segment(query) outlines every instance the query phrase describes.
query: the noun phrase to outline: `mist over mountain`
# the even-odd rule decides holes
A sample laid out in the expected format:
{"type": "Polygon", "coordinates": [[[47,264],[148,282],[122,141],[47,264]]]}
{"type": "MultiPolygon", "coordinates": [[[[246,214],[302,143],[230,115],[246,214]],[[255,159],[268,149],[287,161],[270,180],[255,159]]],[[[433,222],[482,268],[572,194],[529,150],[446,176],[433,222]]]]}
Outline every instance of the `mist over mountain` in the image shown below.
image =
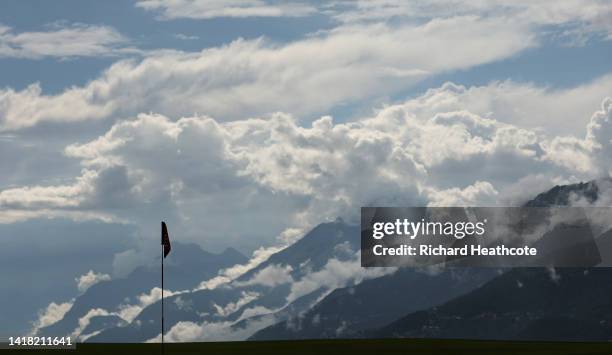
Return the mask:
{"type": "Polygon", "coordinates": [[[399,315],[437,305],[469,291],[479,286],[496,275],[498,271],[491,269],[452,269],[446,270],[405,268],[390,275],[366,281],[354,286],[335,290],[310,310],[293,318],[261,330],[249,339],[256,340],[353,337],[363,330],[381,326],[397,318],[399,315]]]}
{"type": "MultiPolygon", "coordinates": [[[[152,265],[140,267],[131,272],[127,277],[100,282],[93,285],[75,299],[70,309],[66,313],[60,321],[38,330],[38,335],[71,334],[78,329],[80,334],[90,334],[106,328],[124,324],[128,322],[117,315],[108,314],[114,311],[123,311],[125,317],[133,316],[129,313],[138,312],[137,306],[141,303],[137,298],[143,294],[148,294],[154,287],[159,287],[161,274],[159,263],[152,265]],[[85,319],[87,323],[83,329],[79,329],[85,319]],[[135,305],[130,309],[131,304],[135,305]]],[[[202,279],[212,277],[221,269],[245,262],[247,258],[235,250],[230,248],[219,254],[208,253],[195,244],[174,243],[173,248],[174,255],[180,255],[180,258],[173,258],[171,254],[165,261],[165,279],[169,289],[181,289],[195,287],[202,279]]]]}
{"type": "MultiPolygon", "coordinates": [[[[379,274],[377,271],[364,273],[360,268],[357,253],[359,242],[359,227],[350,225],[339,219],[334,222],[319,225],[293,244],[278,252],[229,283],[166,296],[165,301],[165,319],[167,338],[171,341],[185,340],[186,333],[197,334],[217,340],[224,339],[243,340],[261,328],[283,320],[308,309],[322,297],[337,287],[379,274]]],[[[161,328],[160,322],[161,302],[156,302],[144,308],[127,326],[107,329],[87,340],[97,342],[123,342],[151,340],[158,336],[161,328]]]]}
{"type": "MultiPolygon", "coordinates": [[[[177,244],[168,261],[166,275],[165,319],[166,341],[304,339],[313,338],[381,337],[411,337],[533,339],[559,340],[571,333],[574,340],[609,340],[609,316],[612,306],[609,296],[612,277],[605,269],[553,269],[419,268],[361,268],[359,258],[360,228],[339,220],[318,225],[300,239],[232,279],[218,280],[221,270],[247,264],[247,258],[230,248],[221,254],[210,254],[194,246],[177,244]]],[[[87,342],[141,342],[159,340],[161,327],[160,320],[159,267],[137,268],[127,278],[101,282],[92,286],[74,301],[74,305],[59,322],[40,330],[41,334],[76,331],[87,342]]],[[[605,202],[608,194],[608,180],[553,187],[527,202],[525,206],[556,206],[577,203],[598,205],[605,202]]],[[[595,239],[599,245],[612,244],[612,230],[595,239]]]]}
{"type": "MultiPolygon", "coordinates": [[[[362,332],[359,336],[366,337],[464,338],[477,339],[538,340],[565,341],[609,341],[612,337],[612,272],[609,268],[517,268],[500,275],[484,285],[464,295],[440,305],[411,313],[379,329],[362,332]]],[[[524,205],[530,207],[566,206],[574,204],[604,206],[610,193],[610,179],[604,179],[582,183],[555,187],[537,196],[524,205]]],[[[612,245],[612,231],[608,231],[596,237],[595,241],[603,253],[609,253],[612,245]]]]}

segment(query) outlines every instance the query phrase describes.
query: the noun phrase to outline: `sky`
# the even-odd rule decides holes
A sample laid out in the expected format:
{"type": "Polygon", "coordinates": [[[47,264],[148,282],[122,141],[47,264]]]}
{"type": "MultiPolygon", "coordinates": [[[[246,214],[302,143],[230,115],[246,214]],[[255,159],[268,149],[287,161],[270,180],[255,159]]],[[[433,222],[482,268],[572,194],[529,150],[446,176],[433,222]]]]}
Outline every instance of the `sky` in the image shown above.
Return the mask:
{"type": "MultiPolygon", "coordinates": [[[[232,246],[247,254],[262,247],[288,244],[317,224],[340,217],[355,222],[361,206],[390,206],[515,205],[557,184],[588,180],[610,175],[612,142],[612,2],[595,0],[489,1],[345,1],[317,2],[252,0],[40,1],[4,0],[0,6],[0,238],[12,257],[0,260],[11,280],[32,278],[32,290],[45,290],[47,297],[32,298],[33,308],[70,299],[79,293],[79,280],[90,271],[118,278],[149,259],[157,250],[159,220],[167,220],[176,241],[195,242],[213,252],[232,246]],[[49,287],[47,280],[56,280],[57,287],[49,287]]],[[[3,281],[7,292],[15,287],[3,281]]]]}

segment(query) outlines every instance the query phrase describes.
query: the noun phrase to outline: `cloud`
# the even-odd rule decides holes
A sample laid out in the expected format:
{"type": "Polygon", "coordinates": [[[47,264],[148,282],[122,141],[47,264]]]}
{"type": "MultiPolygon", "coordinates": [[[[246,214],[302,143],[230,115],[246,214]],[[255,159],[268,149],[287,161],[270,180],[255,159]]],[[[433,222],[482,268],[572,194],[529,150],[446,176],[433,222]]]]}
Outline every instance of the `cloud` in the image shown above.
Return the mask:
{"type": "Polygon", "coordinates": [[[432,191],[431,196],[430,206],[438,206],[442,207],[449,206],[484,206],[488,204],[495,205],[497,200],[498,191],[488,182],[476,181],[473,185],[469,185],[463,189],[457,188],[452,188],[444,190],[432,191]]]}
{"type": "MultiPolygon", "coordinates": [[[[78,327],[70,334],[78,337],[83,341],[88,338],[95,335],[94,333],[90,334],[82,334],[89,324],[92,318],[98,316],[117,316],[129,323],[133,321],[143,309],[157,302],[161,299],[161,288],[155,287],[147,293],[142,293],[136,297],[136,303],[127,303],[119,305],[116,310],[112,311],[100,308],[91,309],[83,316],[78,321],[78,327]]],[[[60,304],[51,303],[43,313],[42,311],[35,326],[34,332],[43,327],[54,323],[62,319],[66,313],[71,307],[74,300],[66,303],[60,304]]],[[[164,290],[164,296],[169,297],[175,295],[179,295],[188,291],[176,291],[164,290]]],[[[85,278],[90,279],[101,276],[90,271],[88,274],[82,276],[81,279],[85,278]]],[[[228,311],[235,304],[228,304],[226,307],[228,311]]],[[[183,308],[189,305],[182,303],[183,308]]],[[[181,301],[177,298],[177,306],[181,301]]]]}
{"type": "Polygon", "coordinates": [[[41,208],[68,207],[78,206],[82,200],[81,197],[89,193],[92,183],[96,176],[96,173],[92,171],[85,171],[81,177],[78,177],[76,182],[70,185],[50,186],[35,186],[20,188],[11,188],[0,191],[0,205],[10,208],[20,208],[27,209],[34,206],[41,208]]]}
{"type": "MultiPolygon", "coordinates": [[[[273,315],[256,319],[246,321],[243,326],[232,326],[236,323],[230,322],[204,322],[200,324],[189,321],[181,321],[174,325],[165,335],[164,340],[168,342],[182,342],[205,341],[237,341],[244,340],[259,330],[276,323],[277,319],[273,315]]],[[[161,334],[156,337],[145,341],[151,343],[161,342],[161,334]]]]}
{"type": "Polygon", "coordinates": [[[547,269],[550,278],[553,283],[558,284],[561,280],[561,275],[557,273],[556,269],[553,267],[549,267],[547,269]]]}
{"type": "Polygon", "coordinates": [[[321,270],[307,274],[302,278],[291,285],[291,289],[290,293],[287,297],[287,301],[291,302],[318,289],[323,288],[330,290],[346,286],[350,283],[357,284],[367,279],[380,277],[396,271],[396,268],[362,268],[358,252],[350,260],[342,261],[335,259],[330,259],[321,270]]]}
{"type": "Polygon", "coordinates": [[[466,111],[485,118],[492,118],[498,121],[541,132],[552,137],[556,135],[582,137],[584,130],[594,109],[599,106],[602,100],[612,92],[612,74],[608,74],[574,87],[558,89],[526,83],[518,83],[510,80],[493,82],[487,85],[468,87],[447,83],[438,88],[429,89],[426,93],[408,103],[410,111],[420,116],[431,116],[441,112],[466,111]]]}
{"type": "MultiPolygon", "coordinates": [[[[537,129],[530,129],[498,120],[506,111],[493,104],[522,95],[525,87],[498,83],[482,87],[469,88],[448,84],[402,103],[386,107],[372,115],[353,122],[335,123],[331,117],[322,117],[308,126],[301,126],[293,116],[279,113],[260,119],[222,122],[206,116],[186,117],[174,121],[162,115],[142,114],[131,120],[117,122],[103,135],[88,142],[70,145],[64,150],[68,156],[80,160],[84,171],[71,185],[19,187],[0,191],[0,206],[10,213],[46,211],[53,207],[54,213],[84,211],[127,218],[142,227],[155,215],[166,218],[171,210],[177,223],[177,235],[197,241],[202,230],[208,231],[207,242],[221,246],[248,239],[255,245],[279,235],[296,235],[322,221],[339,216],[355,222],[359,206],[380,205],[499,204],[503,196],[519,181],[527,181],[533,177],[550,181],[586,179],[606,173],[610,143],[609,100],[592,118],[582,137],[552,136],[537,129]],[[259,222],[257,231],[251,229],[253,218],[259,222]]],[[[230,281],[284,246],[286,242],[269,249],[262,248],[249,264],[228,269],[202,288],[230,281]]],[[[154,235],[152,231],[143,230],[143,235],[154,235]]]]}
{"type": "Polygon", "coordinates": [[[74,300],[70,300],[72,301],[58,304],[52,301],[47,307],[47,308],[39,312],[38,319],[35,321],[33,329],[31,333],[34,334],[40,329],[46,327],[55,323],[63,318],[66,313],[70,310],[73,304],[74,300]]]}
{"type": "Polygon", "coordinates": [[[176,305],[177,306],[179,310],[188,311],[192,311],[193,309],[193,302],[189,299],[184,299],[180,296],[179,296],[174,299],[175,306],[176,305]]]}
{"type": "MultiPolygon", "coordinates": [[[[89,324],[92,318],[99,316],[115,316],[119,317],[128,323],[133,321],[140,313],[145,308],[160,300],[161,298],[161,288],[155,287],[148,292],[142,293],[136,297],[136,303],[127,303],[119,305],[116,310],[111,311],[100,308],[95,308],[91,309],[83,316],[79,318],[78,325],[71,334],[83,341],[97,334],[97,332],[89,334],[82,334],[89,324]]],[[[69,302],[58,304],[53,302],[43,311],[39,313],[39,318],[36,322],[32,332],[34,335],[41,328],[48,326],[62,319],[72,306],[74,302],[74,299],[69,302]]],[[[108,275],[96,274],[92,271],[80,277],[79,284],[83,283],[92,282],[95,278],[106,280],[108,275]]],[[[176,291],[164,290],[164,296],[169,297],[175,295],[179,295],[188,291],[176,291]]],[[[227,312],[237,305],[231,303],[226,306],[227,312]]],[[[187,307],[187,303],[182,303],[181,307],[187,307]]],[[[177,305],[182,302],[177,298],[177,305]]],[[[252,296],[251,294],[246,294],[245,297],[252,296]]],[[[239,300],[238,306],[242,305],[239,300]]]]}
{"type": "Polygon", "coordinates": [[[9,224],[23,222],[34,219],[61,219],[65,218],[70,220],[79,222],[84,221],[98,221],[106,223],[122,223],[126,221],[123,219],[118,219],[114,216],[109,214],[86,211],[73,211],[39,208],[30,210],[18,209],[6,209],[0,217],[0,224],[9,224]]]}
{"type": "Polygon", "coordinates": [[[450,0],[436,1],[420,0],[414,1],[390,0],[374,1],[362,0],[354,1],[336,1],[326,12],[339,21],[350,23],[356,22],[388,20],[392,18],[418,20],[462,15],[489,16],[505,18],[518,23],[531,26],[566,26],[561,35],[580,44],[587,36],[598,35],[608,39],[612,33],[612,27],[609,20],[612,15],[612,6],[609,2],[597,0],[547,0],[539,1],[521,0],[509,2],[501,0],[483,1],[464,1],[450,0]]]}
{"type": "Polygon", "coordinates": [[[248,271],[252,269],[268,259],[271,255],[280,251],[290,244],[283,240],[282,243],[271,247],[260,247],[253,252],[251,257],[246,264],[238,264],[226,269],[219,271],[218,275],[209,280],[206,280],[200,283],[194,290],[195,291],[206,289],[213,289],[221,285],[226,285],[248,271]]]}
{"type": "Polygon", "coordinates": [[[597,156],[596,158],[599,162],[598,166],[601,170],[601,174],[611,176],[612,174],[612,116],[612,98],[606,98],[603,102],[600,110],[598,111],[592,116],[587,128],[587,134],[586,139],[587,145],[597,156]]]}
{"type": "Polygon", "coordinates": [[[153,111],[167,116],[178,117],[203,112],[222,121],[238,120],[283,111],[302,116],[322,113],[337,105],[383,97],[399,90],[408,88],[426,78],[444,72],[464,69],[507,58],[535,45],[534,34],[525,28],[507,25],[503,19],[489,19],[473,17],[456,17],[444,19],[436,19],[421,25],[408,24],[398,25],[372,24],[342,26],[285,44],[278,44],[262,38],[251,40],[239,39],[228,44],[194,53],[167,51],[154,53],[141,60],[120,60],[84,86],[75,86],[57,94],[45,95],[37,83],[18,91],[9,88],[0,90],[0,130],[17,130],[33,126],[41,122],[70,122],[105,119],[153,111]]]}
{"type": "Polygon", "coordinates": [[[108,281],[111,279],[110,275],[102,273],[96,273],[92,270],[89,270],[89,272],[75,279],[79,292],[83,293],[90,287],[99,282],[104,281],[108,281]]]}
{"type": "MultiPolygon", "coordinates": [[[[80,337],[82,333],[87,327],[93,317],[100,316],[107,316],[112,314],[107,311],[100,308],[95,308],[97,309],[92,309],[87,312],[83,317],[79,318],[77,328],[70,334],[76,337],[80,337]]],[[[82,342],[85,339],[81,339],[82,342]]]]}
{"type": "Polygon", "coordinates": [[[293,277],[292,279],[291,273],[294,269],[289,265],[269,265],[256,273],[252,278],[246,281],[242,282],[235,282],[231,285],[236,286],[241,286],[260,285],[268,287],[276,287],[276,286],[293,282],[293,277]]]}
{"type": "Polygon", "coordinates": [[[240,316],[237,321],[237,322],[254,317],[264,315],[270,315],[274,313],[280,309],[270,309],[263,306],[253,306],[255,307],[250,307],[245,309],[240,316]]]}
{"type": "Polygon", "coordinates": [[[38,59],[49,57],[63,58],[113,56],[122,53],[138,53],[136,49],[127,47],[129,40],[116,30],[110,26],[90,25],[77,23],[69,25],[61,23],[56,23],[47,26],[46,31],[24,32],[16,32],[11,28],[0,24],[0,57],[38,59]]]}
{"type": "MultiPolygon", "coordinates": [[[[416,97],[384,107],[350,123],[327,116],[312,120],[333,108],[395,94],[430,76],[501,60],[543,43],[541,26],[572,26],[578,21],[578,30],[605,35],[606,9],[590,2],[580,9],[568,2],[547,5],[549,12],[525,3],[500,6],[504,11],[475,2],[453,14],[444,14],[441,7],[429,18],[383,24],[367,19],[343,19],[339,26],[283,45],[266,39],[241,40],[195,53],[166,51],[131,60],[119,60],[91,82],[49,95],[37,83],[23,89],[0,88],[0,131],[16,131],[42,124],[108,119],[102,136],[68,145],[65,157],[81,164],[82,170],[59,183],[49,180],[0,188],[0,224],[43,217],[126,222],[139,226],[139,235],[154,236],[149,220],[170,217],[179,238],[198,240],[214,248],[237,244],[248,250],[275,242],[276,246],[258,249],[249,263],[226,269],[215,278],[202,283],[201,289],[229,283],[315,224],[340,216],[354,222],[360,205],[496,205],[512,192],[541,191],[551,184],[575,181],[610,174],[610,100],[604,101],[597,113],[590,115],[612,91],[612,76],[608,75],[571,89],[557,89],[507,81],[472,87],[447,84],[416,97]]],[[[108,53],[128,53],[126,38],[103,41],[104,33],[111,39],[112,27],[59,24],[45,32],[19,32],[7,27],[0,27],[0,50],[7,56],[71,58],[106,49],[108,53]],[[55,42],[54,37],[88,42],[78,52],[55,42]],[[40,44],[42,40],[56,44],[53,51],[40,44]]],[[[293,280],[295,298],[323,281],[330,285],[345,283],[342,267],[334,264],[316,280],[293,280]]],[[[252,282],[269,283],[275,274],[285,284],[292,281],[281,267],[252,282]]],[[[147,302],[138,300],[120,310],[127,319],[133,318],[147,302]]],[[[117,265],[138,259],[127,251],[117,258],[117,265]]],[[[150,9],[163,15],[168,10],[160,1],[150,9]]],[[[371,10],[371,20],[379,16],[376,9],[371,10]]]]}
{"type": "MultiPolygon", "coordinates": [[[[188,321],[180,321],[173,325],[171,329],[166,332],[164,340],[170,342],[207,341],[235,341],[244,340],[259,330],[277,323],[279,319],[273,314],[278,310],[272,310],[262,306],[253,306],[245,309],[239,317],[234,321],[226,321],[212,322],[206,321],[199,323],[188,321]]],[[[235,303],[230,303],[224,308],[215,305],[223,317],[233,313],[241,308],[245,305],[258,297],[257,293],[247,292],[243,292],[240,299],[235,303]]],[[[161,342],[161,334],[145,342],[156,343],[161,342]]]]}
{"type": "MultiPolygon", "coordinates": [[[[144,308],[160,300],[161,300],[162,289],[158,287],[155,287],[147,293],[142,293],[136,297],[136,303],[129,303],[123,304],[119,306],[117,311],[111,313],[118,316],[128,322],[132,322],[144,308]]],[[[179,295],[188,291],[173,291],[165,289],[164,292],[164,297],[169,297],[175,295],[179,295]]]]}
{"type": "Polygon", "coordinates": [[[298,17],[310,15],[316,11],[314,7],[302,2],[278,2],[258,0],[166,0],[139,0],[135,6],[148,11],[154,11],[160,14],[158,19],[167,20],[182,18],[201,19],[210,19],[220,17],[244,18],[249,17],[298,17]]]}
{"type": "Polygon", "coordinates": [[[129,206],[129,196],[134,197],[133,193],[123,190],[123,188],[129,189],[129,184],[125,169],[119,166],[114,166],[107,169],[96,171],[89,169],[83,169],[80,176],[76,177],[74,183],[67,185],[41,186],[37,185],[31,186],[10,188],[0,191],[0,206],[5,212],[0,219],[0,223],[12,223],[29,219],[44,217],[50,218],[67,217],[77,220],[97,220],[109,223],[110,222],[125,223],[126,219],[113,215],[98,210],[103,204],[107,207],[120,206],[129,206]]]}
{"type": "Polygon", "coordinates": [[[259,298],[260,294],[256,292],[243,291],[240,297],[237,301],[228,303],[224,306],[220,306],[216,304],[212,304],[218,315],[222,317],[226,317],[234,313],[240,309],[244,306],[255,300],[259,298]]]}
{"type": "Polygon", "coordinates": [[[176,38],[182,40],[196,40],[200,38],[199,36],[193,35],[187,35],[182,33],[178,33],[173,36],[176,38]]]}

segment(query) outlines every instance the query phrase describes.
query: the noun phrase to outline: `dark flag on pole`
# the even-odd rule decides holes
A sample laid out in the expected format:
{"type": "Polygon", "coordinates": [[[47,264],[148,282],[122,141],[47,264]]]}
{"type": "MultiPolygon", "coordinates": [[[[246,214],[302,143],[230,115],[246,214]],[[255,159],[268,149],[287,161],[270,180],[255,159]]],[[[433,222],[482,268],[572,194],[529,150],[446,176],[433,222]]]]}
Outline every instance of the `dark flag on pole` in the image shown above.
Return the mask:
{"type": "Polygon", "coordinates": [[[166,224],[162,220],[161,246],[162,244],[164,248],[163,252],[163,256],[164,258],[169,254],[171,250],[171,246],[168,232],[166,224]]]}
{"type": "Polygon", "coordinates": [[[166,257],[171,251],[171,247],[168,230],[165,222],[162,221],[161,224],[162,229],[161,232],[161,238],[162,252],[163,256],[161,259],[161,312],[162,310],[161,319],[161,335],[162,351],[162,355],[164,354],[164,301],[164,271],[163,262],[166,257]]]}

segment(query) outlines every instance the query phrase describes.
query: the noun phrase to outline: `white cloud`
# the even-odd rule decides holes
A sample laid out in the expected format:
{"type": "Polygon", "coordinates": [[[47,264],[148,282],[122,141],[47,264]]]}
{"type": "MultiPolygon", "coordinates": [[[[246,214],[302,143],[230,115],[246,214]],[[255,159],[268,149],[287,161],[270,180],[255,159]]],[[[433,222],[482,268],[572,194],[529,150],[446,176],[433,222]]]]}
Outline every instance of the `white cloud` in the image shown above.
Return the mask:
{"type": "Polygon", "coordinates": [[[606,98],[603,102],[600,110],[593,115],[587,128],[587,135],[586,140],[587,148],[591,148],[591,151],[595,153],[599,162],[598,167],[603,175],[612,176],[612,98],[606,98]]]}
{"type": "Polygon", "coordinates": [[[307,274],[302,278],[291,285],[291,289],[290,293],[287,297],[287,302],[292,302],[300,297],[322,288],[330,290],[346,286],[350,283],[357,284],[367,279],[380,277],[395,272],[397,268],[361,268],[359,253],[357,253],[350,260],[342,261],[335,259],[330,259],[321,270],[307,274]]]}
{"type": "MultiPolygon", "coordinates": [[[[66,155],[80,160],[85,169],[72,185],[21,187],[0,191],[0,206],[8,213],[48,211],[52,207],[55,213],[79,211],[122,216],[143,227],[159,210],[172,211],[177,217],[177,235],[198,237],[201,230],[208,230],[208,243],[244,243],[246,236],[256,245],[275,236],[294,236],[320,222],[340,215],[354,222],[359,206],[376,205],[472,204],[495,205],[519,181],[527,181],[537,176],[540,181],[568,181],[591,178],[607,173],[610,139],[609,100],[592,118],[587,131],[583,124],[582,137],[556,136],[496,120],[504,116],[505,109],[486,111],[504,98],[522,96],[524,87],[499,83],[471,89],[449,84],[402,103],[384,108],[370,117],[347,123],[334,123],[332,117],[324,117],[304,127],[288,114],[274,114],[265,119],[252,119],[224,123],[208,117],[182,118],[174,122],[161,115],[139,115],[136,119],[118,122],[104,135],[87,143],[67,146],[66,155]],[[255,217],[259,222],[257,232],[250,228],[255,217]]],[[[201,286],[207,288],[231,281],[286,245],[287,240],[270,249],[260,248],[248,264],[230,268],[201,286]]],[[[544,91],[540,95],[558,95],[544,91]]]]}
{"type": "Polygon", "coordinates": [[[158,12],[160,14],[159,19],[166,20],[181,18],[204,19],[208,19],[220,17],[233,17],[237,18],[254,17],[297,17],[310,15],[317,10],[304,2],[275,2],[260,0],[141,0],[136,3],[136,6],[145,10],[158,12]]]}
{"type": "MultiPolygon", "coordinates": [[[[200,324],[188,321],[181,321],[174,325],[165,335],[164,340],[168,342],[182,342],[205,341],[238,341],[246,339],[257,331],[271,325],[275,324],[278,320],[273,316],[265,316],[254,320],[247,320],[243,327],[231,327],[236,323],[230,322],[204,322],[200,324]]],[[[146,341],[150,343],[156,343],[161,341],[161,334],[156,337],[146,341]]]]}
{"type": "Polygon", "coordinates": [[[234,313],[240,309],[244,306],[255,300],[259,298],[260,294],[256,292],[242,291],[239,299],[234,302],[230,302],[223,306],[220,306],[214,303],[213,305],[218,315],[222,317],[226,317],[234,313]]]}
{"type": "Polygon", "coordinates": [[[282,111],[298,115],[310,115],[323,112],[339,104],[382,97],[410,86],[431,75],[470,67],[507,58],[535,45],[533,33],[522,27],[511,26],[502,19],[489,19],[473,17],[434,19],[426,24],[393,26],[383,24],[349,25],[281,45],[264,39],[238,40],[223,46],[206,49],[198,53],[161,52],[150,55],[141,61],[123,60],[115,63],[98,78],[83,86],[76,86],[57,94],[45,95],[37,83],[22,90],[0,89],[0,130],[16,130],[35,125],[40,122],[68,122],[101,119],[153,111],[169,116],[180,117],[202,111],[222,121],[234,120],[282,111]]]}
{"type": "Polygon", "coordinates": [[[477,181],[473,185],[469,185],[463,189],[457,188],[451,188],[444,190],[432,191],[431,196],[430,206],[438,206],[442,207],[449,206],[476,206],[495,205],[498,200],[497,198],[498,192],[489,182],[477,181]]]}
{"type": "Polygon", "coordinates": [[[110,275],[101,273],[96,273],[92,270],[89,270],[89,272],[75,279],[79,292],[83,293],[90,287],[99,282],[104,281],[108,281],[111,279],[110,275]]]}
{"type": "Polygon", "coordinates": [[[237,321],[238,323],[242,320],[247,319],[258,316],[265,315],[270,315],[277,311],[278,311],[278,309],[274,310],[275,309],[270,309],[263,306],[253,306],[255,307],[250,307],[245,309],[240,316],[237,321]]]}
{"type": "MultiPolygon", "coordinates": [[[[136,297],[136,303],[127,303],[119,305],[116,310],[112,311],[100,308],[95,308],[91,309],[83,316],[79,318],[78,325],[71,334],[83,341],[90,337],[96,335],[99,331],[94,332],[90,334],[82,334],[89,324],[92,318],[99,316],[117,316],[128,323],[134,320],[142,310],[156,302],[161,300],[161,288],[155,287],[148,292],[142,293],[136,297]]],[[[53,302],[43,311],[39,312],[39,318],[35,323],[31,334],[35,334],[39,329],[50,325],[62,319],[72,306],[74,302],[74,299],[69,302],[58,304],[53,302]]],[[[104,274],[96,274],[92,271],[76,280],[84,287],[88,282],[99,281],[107,279],[104,274]]],[[[164,297],[168,297],[185,293],[189,291],[178,291],[164,290],[164,297]]],[[[184,307],[189,305],[178,298],[175,301],[184,307]]],[[[227,310],[231,309],[236,304],[227,304],[227,310]]]]}
{"type": "Polygon", "coordinates": [[[293,282],[293,277],[292,279],[291,273],[294,269],[289,265],[268,265],[268,266],[259,271],[250,279],[246,281],[242,282],[235,281],[232,285],[237,286],[262,285],[268,287],[276,287],[276,286],[293,282]]]}
{"type": "Polygon", "coordinates": [[[182,33],[178,33],[173,36],[176,38],[182,40],[195,40],[199,39],[199,36],[193,35],[187,35],[182,33]]]}
{"type": "MultiPolygon", "coordinates": [[[[172,342],[203,341],[237,341],[246,339],[257,331],[278,322],[278,318],[274,314],[278,309],[272,310],[262,306],[253,306],[245,309],[239,317],[234,321],[225,321],[213,322],[205,321],[199,324],[195,322],[187,321],[181,321],[172,326],[165,334],[165,341],[172,342]]],[[[230,303],[224,308],[218,307],[218,310],[222,310],[221,315],[226,316],[233,313],[257,297],[255,293],[244,292],[239,300],[235,303],[230,303]]],[[[145,342],[156,343],[161,342],[161,334],[145,342]]]]}
{"type": "Polygon", "coordinates": [[[11,188],[0,191],[0,205],[7,208],[20,208],[27,209],[35,206],[39,208],[70,207],[74,207],[79,205],[84,196],[91,193],[92,183],[95,179],[97,175],[94,171],[83,171],[83,175],[76,178],[76,182],[72,185],[48,186],[35,186],[19,188],[11,188]]]}
{"type": "Polygon", "coordinates": [[[61,23],[51,24],[45,31],[21,32],[17,33],[11,28],[0,24],[0,57],[8,57],[38,59],[46,57],[53,57],[64,58],[90,56],[109,56],[121,53],[134,53],[138,51],[133,48],[127,47],[129,40],[113,28],[106,26],[79,24],[66,25],[61,23]]]}
{"type": "MultiPolygon", "coordinates": [[[[105,310],[100,308],[95,308],[97,309],[92,309],[87,312],[83,317],[79,318],[77,328],[70,334],[76,337],[80,337],[82,333],[87,327],[93,317],[100,316],[107,316],[112,314],[105,310]]],[[[83,340],[85,339],[81,339],[81,341],[83,340]]]]}
{"type": "Polygon", "coordinates": [[[73,304],[74,300],[63,303],[58,303],[52,302],[48,305],[46,309],[40,311],[38,315],[38,319],[34,323],[33,331],[30,333],[35,334],[40,329],[46,327],[55,323],[63,318],[66,313],[70,310],[73,304]]]}
{"type": "MultiPolygon", "coordinates": [[[[117,311],[112,313],[113,314],[117,315],[126,321],[129,322],[133,321],[143,309],[152,304],[160,300],[161,301],[162,289],[156,286],[147,293],[143,293],[137,296],[136,303],[132,304],[128,303],[120,305],[117,311]]],[[[179,295],[188,291],[173,291],[165,289],[164,292],[164,297],[170,297],[174,295],[179,295]]]]}
{"type": "MultiPolygon", "coordinates": [[[[509,81],[469,88],[448,84],[353,122],[337,123],[329,116],[309,123],[310,117],[340,105],[393,94],[429,76],[504,59],[542,42],[538,26],[579,24],[578,31],[606,33],[607,4],[590,2],[580,8],[572,1],[538,7],[525,3],[505,5],[492,16],[479,16],[493,10],[478,0],[455,14],[436,9],[432,18],[389,25],[345,17],[343,25],[283,45],[263,39],[241,40],[197,53],[159,52],[141,60],[120,60],[92,82],[54,94],[45,94],[37,83],[21,90],[0,89],[0,130],[17,130],[45,122],[69,122],[126,117],[97,139],[67,146],[66,155],[81,162],[84,170],[69,183],[33,185],[0,189],[0,224],[37,217],[112,220],[127,220],[140,226],[142,235],[155,235],[145,230],[149,220],[172,210],[180,237],[199,238],[206,229],[208,243],[258,245],[276,235],[283,235],[278,246],[257,249],[249,263],[228,268],[198,288],[212,288],[228,283],[268,258],[312,225],[340,215],[354,221],[360,205],[493,205],[525,185],[539,193],[549,184],[574,181],[610,174],[612,104],[608,98],[592,117],[591,113],[612,90],[612,75],[569,89],[554,89],[509,81]],[[161,115],[138,113],[154,110],[161,115]],[[209,117],[191,113],[204,111],[209,117]]],[[[51,28],[48,32],[17,33],[9,27],[0,27],[0,55],[39,58],[47,56],[67,57],[125,52],[126,39],[109,27],[77,25],[51,28]],[[56,38],[85,43],[79,50],[56,43],[56,38]],[[51,50],[45,43],[58,44],[51,50]]],[[[266,269],[251,280],[259,284],[292,282],[291,300],[320,287],[338,287],[352,280],[355,265],[334,260],[319,271],[300,280],[292,280],[287,269],[266,269]]],[[[160,296],[152,291],[113,313],[130,320],[160,296]]],[[[38,323],[47,325],[61,318],[69,306],[51,303],[38,323]]],[[[191,338],[181,333],[214,331],[220,324],[185,324],[176,339],[191,338]]],[[[150,9],[164,14],[172,11],[161,2],[147,2],[150,9]]],[[[372,18],[390,16],[368,9],[372,18]]]]}
{"type": "Polygon", "coordinates": [[[67,218],[74,221],[98,221],[106,223],[126,223],[126,219],[117,219],[117,217],[111,214],[105,213],[86,211],[80,211],[72,210],[70,211],[58,209],[36,208],[31,210],[23,209],[3,209],[0,218],[0,224],[8,224],[21,222],[33,219],[38,219],[42,218],[47,219],[56,219],[67,218]]]}
{"type": "Polygon", "coordinates": [[[337,1],[327,12],[335,18],[343,22],[355,22],[387,20],[391,18],[402,18],[416,20],[463,15],[488,16],[505,18],[514,22],[532,26],[545,26],[564,25],[569,27],[562,31],[562,35],[574,37],[565,40],[575,41],[579,44],[586,37],[599,34],[609,39],[612,32],[612,26],[609,21],[612,14],[612,4],[604,0],[543,0],[539,1],[523,0],[518,0],[510,2],[502,0],[481,1],[477,0],[447,0],[439,1],[419,0],[415,1],[387,0],[372,1],[366,0],[337,1]]]}
{"type": "Polygon", "coordinates": [[[268,247],[261,247],[255,250],[247,263],[235,265],[229,268],[221,270],[218,275],[208,280],[202,282],[192,291],[196,291],[206,289],[214,289],[219,286],[228,284],[243,274],[257,266],[266,260],[272,255],[282,250],[289,244],[283,243],[284,244],[268,247]]]}
{"type": "Polygon", "coordinates": [[[557,273],[556,269],[553,267],[548,267],[547,270],[549,274],[550,278],[553,283],[558,284],[561,280],[561,275],[557,273]]]}
{"type": "Polygon", "coordinates": [[[585,127],[594,109],[599,106],[603,98],[612,94],[612,74],[608,74],[586,83],[571,88],[557,89],[510,81],[494,82],[487,85],[467,87],[448,83],[439,88],[431,89],[418,98],[407,103],[408,109],[419,116],[431,116],[441,112],[466,111],[480,116],[515,125],[522,128],[540,131],[550,136],[563,135],[579,137],[583,137],[585,127]]]}
{"type": "Polygon", "coordinates": [[[189,299],[184,299],[183,297],[179,296],[174,299],[175,306],[176,305],[177,306],[179,310],[188,311],[192,311],[193,309],[193,302],[189,299]]]}

